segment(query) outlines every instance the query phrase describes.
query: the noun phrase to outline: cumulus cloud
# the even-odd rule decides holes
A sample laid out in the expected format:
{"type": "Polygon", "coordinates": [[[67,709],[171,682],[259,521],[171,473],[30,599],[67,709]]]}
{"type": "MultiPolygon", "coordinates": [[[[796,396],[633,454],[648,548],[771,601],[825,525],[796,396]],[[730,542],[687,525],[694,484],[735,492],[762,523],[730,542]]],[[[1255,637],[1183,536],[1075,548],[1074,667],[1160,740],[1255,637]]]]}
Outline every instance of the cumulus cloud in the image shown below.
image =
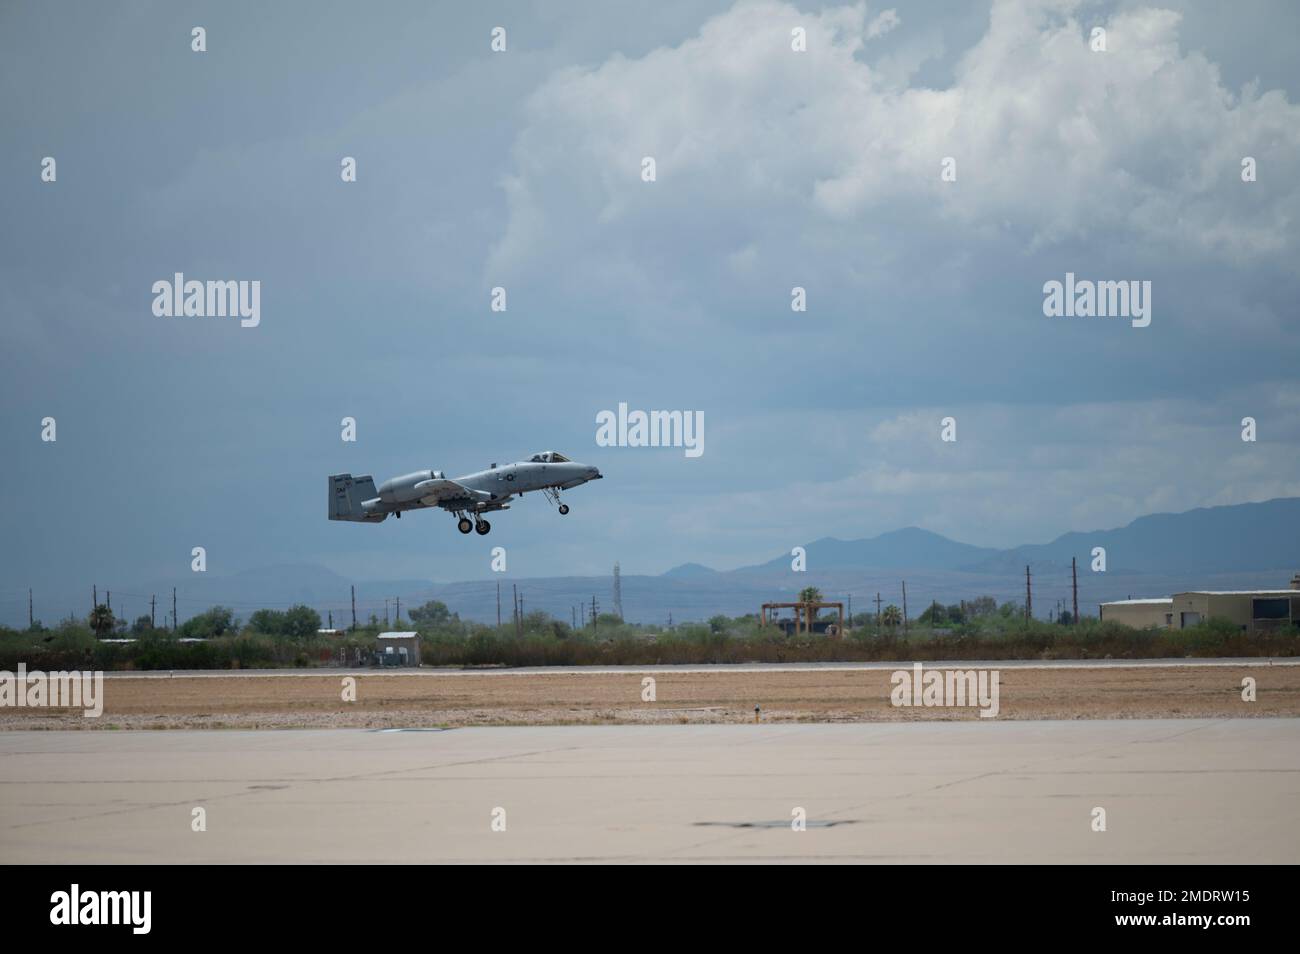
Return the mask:
{"type": "Polygon", "coordinates": [[[950,87],[934,89],[900,83],[896,69],[876,69],[875,39],[900,22],[891,9],[872,16],[864,5],[833,7],[812,15],[771,0],[741,1],[680,43],[632,60],[616,55],[595,67],[561,70],[535,92],[515,144],[515,171],[506,184],[511,217],[488,263],[492,274],[535,274],[575,258],[643,271],[665,282],[703,255],[724,263],[786,263],[812,257],[859,257],[876,242],[899,240],[882,229],[906,222],[913,242],[940,230],[1027,250],[1085,239],[1126,244],[1153,258],[1295,256],[1300,203],[1300,111],[1282,92],[1224,88],[1215,64],[1178,46],[1179,14],[1159,9],[1127,10],[1104,21],[1108,50],[1094,53],[1078,0],[995,2],[986,34],[957,62],[950,87]],[[1240,182],[1242,157],[1254,156],[1268,184],[1240,182]],[[647,154],[657,159],[659,182],[641,183],[638,164],[647,154]],[[791,52],[790,29],[807,30],[807,53],[791,52]],[[939,181],[943,157],[956,159],[957,183],[939,181]]]}

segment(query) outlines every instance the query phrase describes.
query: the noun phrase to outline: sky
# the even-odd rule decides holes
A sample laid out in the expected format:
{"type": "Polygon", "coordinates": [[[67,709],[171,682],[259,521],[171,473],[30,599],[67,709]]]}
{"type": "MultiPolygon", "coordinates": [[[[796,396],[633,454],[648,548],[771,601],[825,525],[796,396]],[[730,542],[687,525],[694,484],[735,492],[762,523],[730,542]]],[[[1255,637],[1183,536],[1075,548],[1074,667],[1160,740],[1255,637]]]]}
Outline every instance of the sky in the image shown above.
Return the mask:
{"type": "Polygon", "coordinates": [[[1020,3],[518,2],[502,3],[7,3],[0,7],[0,434],[9,504],[0,509],[0,603],[35,588],[167,578],[190,572],[192,547],[204,546],[212,574],[292,563],[323,565],[354,580],[488,578],[491,547],[506,546],[516,576],[659,572],[688,561],[725,569],[762,561],[824,535],[855,539],[913,525],[986,547],[1048,541],[1064,531],[1118,527],[1143,514],[1300,495],[1300,351],[1296,332],[1300,222],[1300,7],[1292,3],[1020,3]],[[441,511],[366,526],[326,520],[327,474],[388,476],[431,467],[455,476],[552,448],[600,468],[607,479],[567,493],[568,517],[530,496],[494,519],[490,537],[462,537],[441,511]],[[189,279],[261,282],[260,322],[155,316],[153,285],[179,271],[189,279]],[[1070,274],[1085,280],[1151,282],[1151,323],[1044,315],[1044,284],[1070,274]],[[702,413],[706,450],[598,446],[596,414],[619,406],[702,413]],[[341,440],[343,417],[357,420],[357,441],[341,440]],[[1242,441],[1242,418],[1256,419],[1257,441],[1242,441]],[[206,29],[206,52],[191,50],[193,27],[206,29]],[[56,159],[56,181],[41,181],[44,157],[56,159]],[[343,157],[356,159],[356,182],[342,180],[343,157]],[[490,309],[495,287],[506,289],[506,311],[490,309]],[[805,289],[807,311],[791,309],[793,288],[805,289]]]}

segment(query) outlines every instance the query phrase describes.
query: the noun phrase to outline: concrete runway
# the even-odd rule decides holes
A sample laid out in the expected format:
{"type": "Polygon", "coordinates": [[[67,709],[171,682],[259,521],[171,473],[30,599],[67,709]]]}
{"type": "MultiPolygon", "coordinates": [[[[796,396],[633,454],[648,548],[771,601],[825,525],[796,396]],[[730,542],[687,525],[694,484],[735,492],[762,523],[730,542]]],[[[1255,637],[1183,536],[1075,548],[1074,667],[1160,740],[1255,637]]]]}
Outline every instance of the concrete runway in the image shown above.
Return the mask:
{"type": "Polygon", "coordinates": [[[0,732],[0,862],[633,862],[767,861],[1173,863],[1300,863],[1300,718],[1224,720],[469,728],[444,731],[371,731],[359,730],[103,732],[0,732]],[[205,808],[207,831],[191,831],[193,808],[205,808]],[[1107,831],[1091,831],[1093,808],[1105,808],[1107,831]],[[807,831],[791,830],[792,810],[806,810],[807,831]],[[496,808],[505,809],[506,831],[491,830],[496,808]]]}

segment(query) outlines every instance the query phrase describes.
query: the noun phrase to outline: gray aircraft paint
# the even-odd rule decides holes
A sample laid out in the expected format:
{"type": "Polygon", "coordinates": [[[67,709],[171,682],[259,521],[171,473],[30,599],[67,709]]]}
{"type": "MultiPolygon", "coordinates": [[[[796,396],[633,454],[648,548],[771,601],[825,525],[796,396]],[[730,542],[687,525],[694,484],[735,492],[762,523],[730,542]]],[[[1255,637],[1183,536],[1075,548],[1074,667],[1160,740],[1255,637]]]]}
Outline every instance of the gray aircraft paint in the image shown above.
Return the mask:
{"type": "MultiPolygon", "coordinates": [[[[512,498],[531,491],[541,491],[555,504],[559,505],[559,492],[602,478],[597,468],[570,460],[554,451],[545,451],[527,460],[489,468],[453,479],[436,470],[421,470],[388,479],[376,488],[372,475],[333,474],[329,478],[329,519],[359,522],[382,522],[390,514],[399,515],[407,510],[439,508],[490,527],[479,516],[484,513],[507,509],[512,498]]],[[[565,504],[560,512],[568,512],[565,504]]]]}

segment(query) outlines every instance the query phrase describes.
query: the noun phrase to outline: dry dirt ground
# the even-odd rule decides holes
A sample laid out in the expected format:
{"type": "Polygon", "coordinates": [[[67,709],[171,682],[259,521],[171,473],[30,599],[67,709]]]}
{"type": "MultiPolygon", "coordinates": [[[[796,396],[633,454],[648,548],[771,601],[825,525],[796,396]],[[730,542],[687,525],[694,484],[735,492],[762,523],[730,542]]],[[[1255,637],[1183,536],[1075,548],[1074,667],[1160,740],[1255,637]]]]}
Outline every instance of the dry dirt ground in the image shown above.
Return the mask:
{"type": "MultiPolygon", "coordinates": [[[[7,708],[0,710],[0,729],[294,728],[602,724],[722,723],[752,722],[758,705],[764,722],[868,722],[978,719],[976,708],[896,708],[891,705],[889,671],[731,671],[720,669],[701,672],[485,673],[355,676],[355,702],[343,702],[344,674],[296,676],[133,678],[106,678],[104,716],[84,719],[79,711],[7,708]],[[655,701],[643,701],[643,679],[653,674],[655,701]]],[[[1300,716],[1300,666],[1257,666],[1000,670],[1000,719],[1123,719],[1300,716]],[[1243,701],[1243,678],[1256,680],[1257,701],[1243,701]]]]}

